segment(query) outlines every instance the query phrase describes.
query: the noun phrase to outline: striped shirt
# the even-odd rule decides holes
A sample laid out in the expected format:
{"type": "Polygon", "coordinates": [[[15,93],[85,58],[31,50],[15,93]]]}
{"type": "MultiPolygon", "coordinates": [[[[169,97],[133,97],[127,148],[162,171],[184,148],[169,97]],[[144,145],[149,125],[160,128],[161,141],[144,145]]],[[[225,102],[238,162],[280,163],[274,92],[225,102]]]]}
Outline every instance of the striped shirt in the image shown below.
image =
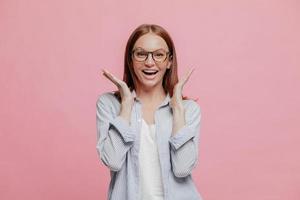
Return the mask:
{"type": "MultiPolygon", "coordinates": [[[[131,114],[130,124],[119,115],[121,104],[112,92],[105,92],[98,97],[96,104],[96,116],[97,138],[96,148],[99,158],[105,166],[110,169],[111,180],[109,185],[107,197],[108,200],[139,200],[140,183],[139,168],[140,135],[142,124],[142,104],[140,100],[136,95],[135,90],[132,91],[135,98],[131,114]]],[[[166,97],[158,107],[154,116],[156,127],[156,133],[158,137],[156,139],[162,176],[163,191],[165,200],[203,200],[192,179],[192,171],[196,166],[198,159],[198,144],[199,140],[201,112],[200,107],[194,100],[183,100],[183,104],[185,111],[185,118],[186,124],[173,135],[171,135],[173,119],[172,114],[172,110],[169,104],[171,99],[168,93],[166,97]]]]}

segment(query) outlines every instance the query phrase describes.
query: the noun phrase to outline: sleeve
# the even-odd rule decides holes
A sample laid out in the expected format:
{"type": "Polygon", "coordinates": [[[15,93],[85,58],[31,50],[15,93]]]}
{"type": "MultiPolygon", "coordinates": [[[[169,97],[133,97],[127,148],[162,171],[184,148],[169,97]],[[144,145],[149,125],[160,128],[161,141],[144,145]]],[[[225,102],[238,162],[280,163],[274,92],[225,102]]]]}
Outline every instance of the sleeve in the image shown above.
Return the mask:
{"type": "Polygon", "coordinates": [[[98,99],[96,105],[96,118],[97,138],[97,142],[96,147],[98,155],[102,162],[112,171],[119,171],[121,168],[125,160],[128,151],[132,146],[136,136],[135,131],[128,123],[128,122],[121,117],[113,113],[112,110],[111,100],[104,95],[101,95],[98,99]]]}
{"type": "Polygon", "coordinates": [[[173,174],[177,177],[185,177],[191,174],[192,171],[195,167],[197,163],[198,159],[198,143],[200,131],[200,127],[201,111],[199,105],[195,101],[191,101],[188,105],[185,111],[185,118],[186,123],[177,133],[170,137],[169,142],[170,146],[171,162],[173,174]]]}

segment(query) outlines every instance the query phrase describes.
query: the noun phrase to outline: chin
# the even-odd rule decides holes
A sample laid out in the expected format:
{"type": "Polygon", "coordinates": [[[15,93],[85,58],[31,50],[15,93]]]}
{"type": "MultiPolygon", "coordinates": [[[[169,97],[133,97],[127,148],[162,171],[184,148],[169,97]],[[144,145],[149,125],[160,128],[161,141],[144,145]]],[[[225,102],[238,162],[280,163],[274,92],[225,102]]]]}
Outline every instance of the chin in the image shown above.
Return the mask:
{"type": "Polygon", "coordinates": [[[142,87],[145,88],[149,89],[152,88],[156,87],[159,83],[159,81],[153,80],[148,81],[150,80],[143,80],[143,82],[141,84],[142,87]]]}

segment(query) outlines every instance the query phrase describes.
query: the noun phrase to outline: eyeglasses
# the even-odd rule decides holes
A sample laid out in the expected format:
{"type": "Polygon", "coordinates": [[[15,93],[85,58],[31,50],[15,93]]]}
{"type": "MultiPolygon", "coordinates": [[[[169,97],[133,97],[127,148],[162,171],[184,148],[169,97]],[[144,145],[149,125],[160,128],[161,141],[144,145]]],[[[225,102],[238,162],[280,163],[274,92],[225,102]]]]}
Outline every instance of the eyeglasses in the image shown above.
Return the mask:
{"type": "Polygon", "coordinates": [[[141,48],[137,48],[132,51],[132,55],[133,59],[139,62],[143,62],[147,60],[150,53],[151,55],[153,60],[156,62],[160,63],[165,61],[168,56],[169,56],[170,52],[168,52],[163,49],[159,49],[155,51],[150,52],[145,50],[141,48]]]}

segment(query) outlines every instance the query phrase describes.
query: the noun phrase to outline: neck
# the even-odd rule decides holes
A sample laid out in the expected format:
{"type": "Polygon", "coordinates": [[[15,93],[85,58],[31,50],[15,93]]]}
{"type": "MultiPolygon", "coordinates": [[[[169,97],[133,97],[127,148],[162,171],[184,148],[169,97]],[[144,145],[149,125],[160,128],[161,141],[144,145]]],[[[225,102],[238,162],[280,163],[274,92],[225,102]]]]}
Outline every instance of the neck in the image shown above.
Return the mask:
{"type": "Polygon", "coordinates": [[[139,97],[143,103],[149,103],[160,102],[164,100],[166,96],[166,94],[162,86],[159,87],[149,88],[144,89],[146,88],[137,87],[136,89],[136,93],[137,97],[139,97]]]}

